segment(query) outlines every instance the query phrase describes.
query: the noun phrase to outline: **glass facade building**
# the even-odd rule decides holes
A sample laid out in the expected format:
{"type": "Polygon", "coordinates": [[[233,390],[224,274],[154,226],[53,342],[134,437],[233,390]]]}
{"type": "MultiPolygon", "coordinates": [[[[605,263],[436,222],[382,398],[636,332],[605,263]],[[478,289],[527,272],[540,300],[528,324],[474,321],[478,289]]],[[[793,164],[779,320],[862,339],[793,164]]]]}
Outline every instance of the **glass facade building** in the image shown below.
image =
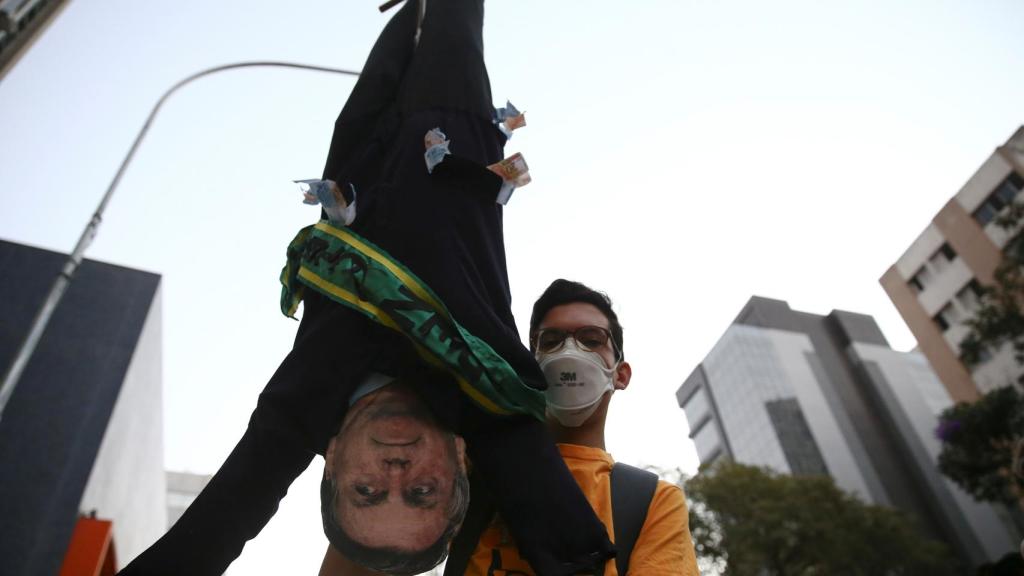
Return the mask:
{"type": "Polygon", "coordinates": [[[1020,536],[1006,510],[973,500],[938,472],[936,462],[940,446],[934,435],[938,414],[953,401],[922,355],[891,350],[872,317],[836,310],[825,317],[791,310],[786,302],[754,297],[677,391],[677,399],[685,414],[703,467],[724,459],[766,467],[782,473],[831,476],[839,487],[867,502],[898,508],[912,515],[929,536],[944,541],[967,567],[998,559],[1015,548],[1020,536]]]}

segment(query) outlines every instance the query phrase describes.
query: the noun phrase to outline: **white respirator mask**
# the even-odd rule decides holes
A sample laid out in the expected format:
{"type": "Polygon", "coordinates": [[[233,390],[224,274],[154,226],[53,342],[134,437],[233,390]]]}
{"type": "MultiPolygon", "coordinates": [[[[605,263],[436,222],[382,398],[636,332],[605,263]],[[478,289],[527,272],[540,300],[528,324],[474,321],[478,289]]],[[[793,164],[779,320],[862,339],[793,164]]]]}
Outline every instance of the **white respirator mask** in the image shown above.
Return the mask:
{"type": "Polygon", "coordinates": [[[569,337],[559,350],[538,356],[538,361],[548,386],[545,392],[548,414],[554,417],[562,425],[568,427],[579,427],[595,412],[602,398],[606,392],[614,390],[614,380],[615,368],[608,368],[599,353],[580,349],[574,339],[569,337]]]}

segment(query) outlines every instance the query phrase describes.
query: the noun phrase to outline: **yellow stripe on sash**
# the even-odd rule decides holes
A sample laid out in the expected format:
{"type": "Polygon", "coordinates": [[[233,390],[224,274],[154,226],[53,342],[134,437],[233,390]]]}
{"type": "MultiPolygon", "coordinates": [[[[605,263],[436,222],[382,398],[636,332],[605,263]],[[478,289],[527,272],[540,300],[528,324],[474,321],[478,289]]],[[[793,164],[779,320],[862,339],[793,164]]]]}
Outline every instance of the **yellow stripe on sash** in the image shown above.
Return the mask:
{"type": "MultiPolygon", "coordinates": [[[[298,272],[298,276],[315,286],[320,290],[336,297],[367,313],[374,319],[384,325],[397,331],[402,332],[398,324],[380,308],[370,303],[326,280],[305,267],[301,267],[298,272]]],[[[446,366],[443,362],[427,349],[413,341],[414,346],[420,356],[426,361],[435,366],[446,370],[455,378],[461,390],[474,401],[487,410],[497,414],[508,415],[513,413],[501,408],[474,387],[462,375],[446,366]]],[[[354,238],[336,235],[341,239],[366,252],[370,255],[369,247],[362,243],[353,242],[354,238]]],[[[397,275],[402,272],[402,277],[408,286],[413,287],[404,271],[391,271],[397,275]]],[[[374,259],[386,265],[387,260],[382,261],[374,259]]],[[[376,251],[372,253],[379,255],[376,251]]]]}
{"type": "Polygon", "coordinates": [[[331,226],[329,223],[321,221],[314,225],[316,229],[336,237],[352,246],[384,267],[399,279],[406,286],[412,290],[417,297],[426,302],[445,318],[450,319],[446,309],[418,282],[401,267],[396,265],[390,258],[383,255],[374,247],[364,242],[359,238],[342,229],[331,226]]]}

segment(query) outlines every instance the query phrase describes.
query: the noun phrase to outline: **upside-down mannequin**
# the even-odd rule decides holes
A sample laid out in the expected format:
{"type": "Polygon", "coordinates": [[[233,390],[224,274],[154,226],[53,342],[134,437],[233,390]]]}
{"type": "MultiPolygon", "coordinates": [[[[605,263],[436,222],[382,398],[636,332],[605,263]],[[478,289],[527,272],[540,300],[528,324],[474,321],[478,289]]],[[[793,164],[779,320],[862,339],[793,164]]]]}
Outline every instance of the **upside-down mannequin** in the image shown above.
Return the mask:
{"type": "Polygon", "coordinates": [[[483,0],[410,0],[384,28],[336,124],[323,178],[357,192],[356,213],[353,222],[323,222],[302,232],[290,248],[283,308],[290,313],[301,297],[305,307],[294,345],[261,394],[245,434],[203,492],[170,531],[124,570],[124,574],[221,574],[274,513],[291,483],[338,433],[357,389],[373,372],[400,378],[423,401],[441,425],[463,437],[472,464],[486,481],[522,553],[540,575],[583,574],[615,554],[605,530],[578,489],[537,415],[543,413],[543,375],[519,338],[511,312],[498,194],[508,192],[508,183],[486,167],[502,160],[506,135],[497,127],[482,50],[483,0]],[[437,127],[448,138],[451,154],[429,170],[424,158],[424,136],[437,127]],[[455,377],[426,376],[425,362],[444,368],[455,377]]]}

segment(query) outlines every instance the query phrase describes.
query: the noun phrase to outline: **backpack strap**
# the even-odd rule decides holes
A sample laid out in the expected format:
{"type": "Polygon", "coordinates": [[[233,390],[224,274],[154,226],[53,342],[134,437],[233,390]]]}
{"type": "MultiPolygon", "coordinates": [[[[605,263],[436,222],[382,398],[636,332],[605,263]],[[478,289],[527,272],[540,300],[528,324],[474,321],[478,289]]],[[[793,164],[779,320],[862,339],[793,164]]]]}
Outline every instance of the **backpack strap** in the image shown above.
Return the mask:
{"type": "Polygon", "coordinates": [[[611,495],[614,530],[614,544],[616,548],[616,567],[619,576],[627,575],[630,556],[644,524],[649,507],[657,487],[658,476],[652,472],[621,463],[615,463],[611,472],[611,495]]]}
{"type": "Polygon", "coordinates": [[[496,508],[490,493],[484,485],[478,473],[471,472],[469,476],[471,500],[468,510],[461,526],[451,546],[444,570],[444,576],[463,576],[466,572],[471,558],[478,545],[480,538],[494,517],[496,508]]]}

